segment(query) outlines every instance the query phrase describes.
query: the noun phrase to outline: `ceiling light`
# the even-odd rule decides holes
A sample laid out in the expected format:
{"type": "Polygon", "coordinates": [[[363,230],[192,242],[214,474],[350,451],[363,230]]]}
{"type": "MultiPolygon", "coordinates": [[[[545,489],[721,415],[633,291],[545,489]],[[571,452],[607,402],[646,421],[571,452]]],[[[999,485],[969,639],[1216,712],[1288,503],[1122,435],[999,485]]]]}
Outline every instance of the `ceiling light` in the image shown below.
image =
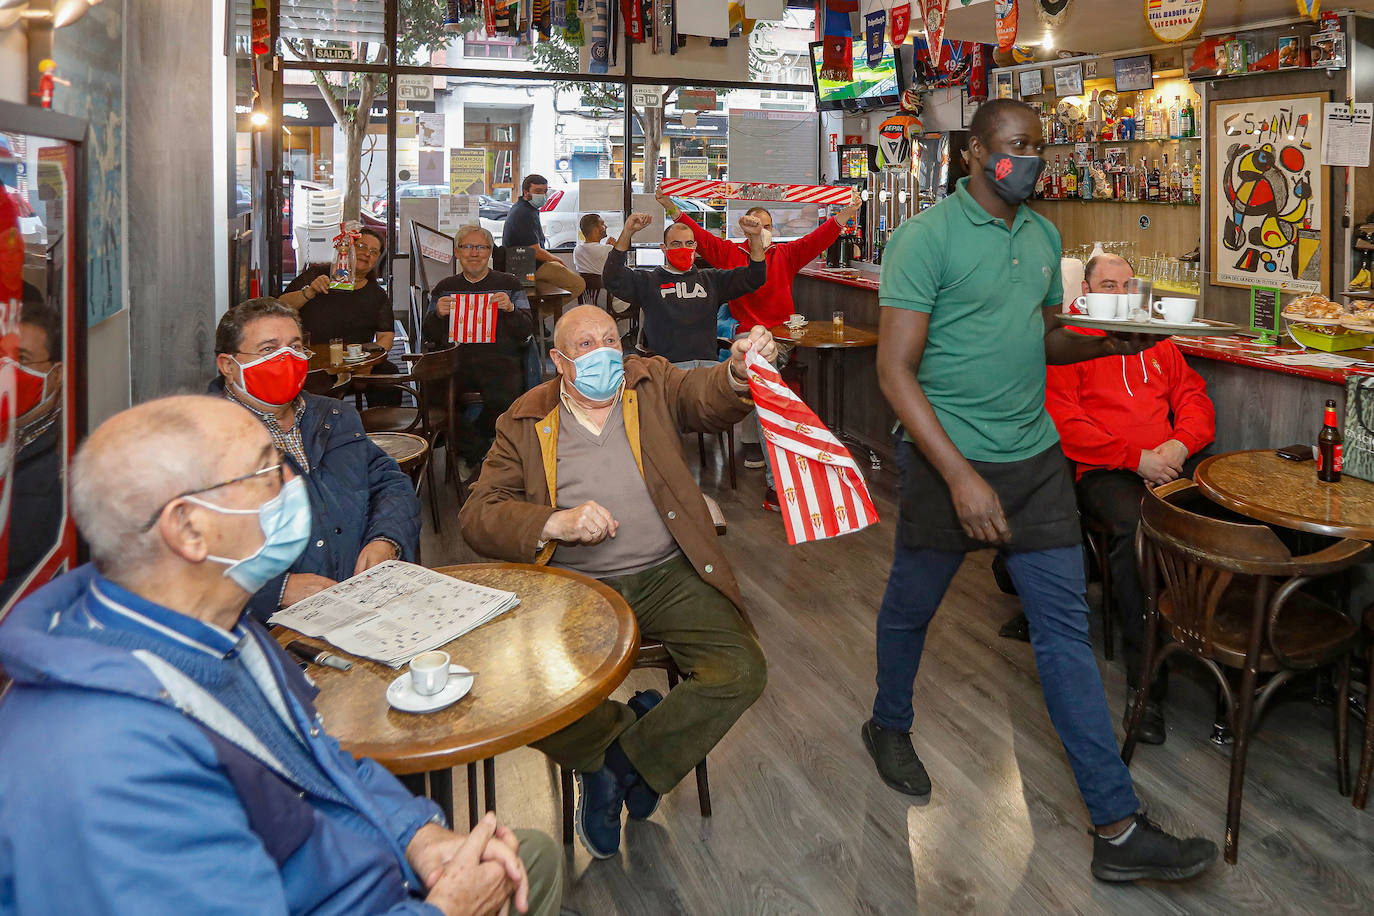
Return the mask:
{"type": "Polygon", "coordinates": [[[1042,38],[1041,46],[1047,50],[1054,50],[1054,39],[1052,33],[1046,32],[1043,39],[1042,38]]]}
{"type": "Polygon", "coordinates": [[[269,121],[268,115],[260,109],[255,109],[250,116],[250,122],[254,128],[261,128],[266,126],[269,121]]]}

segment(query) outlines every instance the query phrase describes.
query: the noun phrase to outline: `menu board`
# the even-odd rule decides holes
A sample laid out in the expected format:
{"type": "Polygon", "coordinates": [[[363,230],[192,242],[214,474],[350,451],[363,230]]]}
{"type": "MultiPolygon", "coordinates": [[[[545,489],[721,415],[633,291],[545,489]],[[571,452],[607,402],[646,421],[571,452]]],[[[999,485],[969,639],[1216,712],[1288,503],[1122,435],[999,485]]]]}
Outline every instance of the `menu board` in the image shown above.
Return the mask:
{"type": "Polygon", "coordinates": [[[1267,287],[1253,286],[1251,290],[1251,301],[1250,305],[1251,317],[1250,324],[1252,329],[1260,332],[1264,335],[1278,332],[1279,303],[1280,291],[1278,287],[1267,287]]]}

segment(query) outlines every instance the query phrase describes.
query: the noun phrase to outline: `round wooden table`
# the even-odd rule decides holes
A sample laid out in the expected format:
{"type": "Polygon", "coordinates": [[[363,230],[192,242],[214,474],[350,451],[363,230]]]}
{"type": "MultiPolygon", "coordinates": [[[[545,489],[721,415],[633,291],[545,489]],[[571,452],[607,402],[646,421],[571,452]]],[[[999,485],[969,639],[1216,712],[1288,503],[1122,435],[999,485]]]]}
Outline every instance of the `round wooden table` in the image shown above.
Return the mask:
{"type": "MultiPolygon", "coordinates": [[[[350,671],[312,665],[308,671],[321,691],[315,703],[329,733],[352,755],[371,757],[395,774],[429,774],[429,792],[451,818],[451,767],[468,764],[470,822],[477,819],[476,761],[485,761],[487,808],[495,806],[493,756],[551,735],[589,712],[610,695],[629,674],[638,650],[639,632],[634,615],[622,596],[596,580],[562,569],[515,563],[481,563],[439,568],[435,571],[485,586],[515,592],[522,600],[520,606],[443,647],[454,661],[477,672],[472,690],[454,705],[434,713],[415,715],[394,710],[386,700],[386,688],[406,671],[355,657],[350,671]]],[[[283,628],[277,635],[282,644],[296,638],[322,647],[326,644],[283,628]]]]}
{"type": "Polygon", "coordinates": [[[346,374],[360,373],[386,358],[387,351],[376,343],[363,343],[364,355],[363,359],[351,361],[347,360],[337,365],[331,364],[329,340],[311,343],[313,354],[309,361],[309,371],[323,371],[338,376],[346,374]]]}
{"type": "Polygon", "coordinates": [[[1200,463],[1194,473],[1194,481],[1203,493],[1218,504],[1256,520],[1285,527],[1324,535],[1374,541],[1374,483],[1347,476],[1337,483],[1322,483],[1317,478],[1315,461],[1296,462],[1278,457],[1273,450],[1262,449],[1226,453],[1209,457],[1200,463]]]}
{"type": "Polygon", "coordinates": [[[837,333],[830,321],[812,320],[800,330],[792,331],[783,323],[770,328],[770,332],[780,341],[789,341],[796,346],[815,349],[818,355],[818,391],[817,413],[838,439],[844,439],[844,374],[834,356],[847,350],[877,346],[879,337],[875,329],[845,323],[843,331],[837,333]],[[830,406],[829,395],[832,388],[835,394],[834,411],[830,406]]]}
{"type": "Polygon", "coordinates": [[[423,436],[411,433],[382,431],[368,433],[368,438],[377,445],[389,456],[396,460],[402,471],[415,480],[424,463],[424,459],[429,450],[429,445],[423,436]]]}

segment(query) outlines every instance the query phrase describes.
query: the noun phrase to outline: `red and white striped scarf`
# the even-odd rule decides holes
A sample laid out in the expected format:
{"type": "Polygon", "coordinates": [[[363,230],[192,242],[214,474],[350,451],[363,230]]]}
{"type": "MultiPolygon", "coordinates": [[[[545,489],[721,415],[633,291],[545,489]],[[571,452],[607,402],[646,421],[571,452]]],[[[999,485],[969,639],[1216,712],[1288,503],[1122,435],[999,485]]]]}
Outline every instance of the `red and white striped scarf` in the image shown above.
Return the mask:
{"type": "Polygon", "coordinates": [[[879,520],[864,480],[851,454],[792,390],[785,385],[774,366],[752,350],[745,356],[749,383],[763,431],[768,457],[771,463],[788,538],[791,545],[858,531],[879,520]]]}
{"type": "Polygon", "coordinates": [[[456,294],[454,305],[450,313],[450,324],[449,335],[451,340],[458,344],[477,343],[494,343],[496,334],[497,310],[493,297],[489,294],[456,294]]]}

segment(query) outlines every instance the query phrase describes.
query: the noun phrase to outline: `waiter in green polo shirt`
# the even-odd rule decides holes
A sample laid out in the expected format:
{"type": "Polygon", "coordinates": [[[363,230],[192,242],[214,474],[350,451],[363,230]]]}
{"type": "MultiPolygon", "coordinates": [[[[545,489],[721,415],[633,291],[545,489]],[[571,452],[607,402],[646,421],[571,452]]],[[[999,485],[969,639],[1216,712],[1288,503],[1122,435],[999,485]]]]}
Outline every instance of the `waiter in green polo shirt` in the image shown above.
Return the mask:
{"type": "Polygon", "coordinates": [[[966,552],[991,546],[1001,551],[1025,608],[1045,700],[1096,830],[1091,872],[1102,881],[1178,880],[1198,874],[1214,862],[1218,849],[1210,840],[1173,838],[1142,815],[1129,772],[1121,760],[1089,636],[1084,571],[1072,478],[1045,405],[1046,366],[1140,351],[1150,339],[1085,336],[1058,327],[1053,317],[1062,301],[1059,232],[1044,218],[1025,205],[1043,168],[1041,127],[1037,114],[1022,102],[995,99],[980,106],[971,126],[968,178],[961,179],[954,194],[899,226],[884,253],[878,362],[879,383],[901,422],[897,459],[901,476],[898,533],[894,559],[877,622],[877,696],[861,736],[886,784],[909,795],[928,796],[932,784],[911,743],[913,685],[929,623],[966,552]]]}

